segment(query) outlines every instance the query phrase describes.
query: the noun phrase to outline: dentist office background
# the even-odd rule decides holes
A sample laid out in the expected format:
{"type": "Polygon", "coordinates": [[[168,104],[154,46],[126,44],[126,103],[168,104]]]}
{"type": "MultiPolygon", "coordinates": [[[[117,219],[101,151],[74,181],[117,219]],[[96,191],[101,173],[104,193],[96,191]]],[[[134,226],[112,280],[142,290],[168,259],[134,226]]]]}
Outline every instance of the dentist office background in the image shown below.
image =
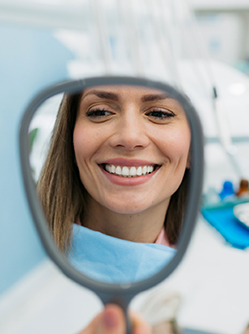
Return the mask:
{"type": "MultiPolygon", "coordinates": [[[[16,333],[73,333],[85,327],[92,317],[100,311],[101,306],[97,298],[91,292],[81,288],[64,277],[48,258],[42,247],[34,227],[25,196],[21,179],[18,146],[18,132],[21,115],[33,95],[50,84],[67,79],[105,74],[106,70],[116,74],[151,76],[155,79],[163,80],[165,62],[169,63],[178,56],[181,61],[180,70],[176,67],[170,75],[179,81],[189,94],[200,114],[206,139],[205,178],[203,193],[203,207],[191,245],[183,261],[173,275],[159,287],[169,294],[173,291],[181,300],[177,315],[177,321],[180,327],[220,333],[242,333],[249,322],[249,301],[248,239],[249,229],[243,225],[243,231],[236,225],[231,233],[224,221],[224,211],[217,217],[224,180],[229,181],[234,193],[238,190],[241,177],[249,179],[249,113],[248,75],[249,37],[249,1],[243,1],[190,1],[197,20],[191,14],[185,1],[165,1],[163,6],[170,11],[164,15],[175,14],[175,27],[168,41],[173,50],[171,55],[166,55],[163,49],[161,27],[155,21],[162,5],[160,1],[140,1],[135,4],[130,1],[49,1],[6,1],[0,0],[0,94],[1,98],[0,127],[0,183],[1,187],[0,204],[0,332],[5,334],[16,333]],[[181,41],[179,25],[191,27],[182,52],[177,42],[181,41]],[[143,17],[153,20],[148,23],[156,28],[155,35],[149,36],[143,17]],[[213,104],[223,105],[220,119],[214,111],[213,104]],[[130,55],[127,50],[127,40],[134,30],[133,38],[129,41],[134,48],[130,55]],[[102,19],[100,11],[104,8],[109,18],[107,25],[102,19]],[[218,93],[218,99],[212,99],[213,85],[218,93]],[[147,12],[150,5],[154,14],[150,17],[147,12]],[[142,43],[138,37],[139,31],[144,33],[142,43]],[[143,53],[147,45],[147,58],[143,53]]],[[[133,301],[133,308],[146,314],[143,305],[148,295],[142,294],[133,301]]],[[[230,193],[230,201],[237,201],[236,195],[230,193]]]]}

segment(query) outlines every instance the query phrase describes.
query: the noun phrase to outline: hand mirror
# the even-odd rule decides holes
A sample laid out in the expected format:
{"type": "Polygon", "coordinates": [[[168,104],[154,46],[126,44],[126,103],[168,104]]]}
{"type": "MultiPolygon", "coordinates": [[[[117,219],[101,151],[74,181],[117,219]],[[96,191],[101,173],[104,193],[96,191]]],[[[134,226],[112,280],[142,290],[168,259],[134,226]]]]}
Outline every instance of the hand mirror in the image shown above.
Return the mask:
{"type": "Polygon", "coordinates": [[[203,170],[203,143],[201,127],[197,114],[188,98],[174,88],[166,84],[143,79],[124,77],[101,77],[61,83],[44,90],[31,101],[23,116],[20,129],[20,153],[23,179],[29,204],[39,235],[48,254],[51,258],[68,277],[95,292],[105,304],[110,302],[119,304],[126,313],[129,302],[138,293],[155,285],[167,277],[176,268],[186,251],[195,223],[201,191],[203,170]]]}

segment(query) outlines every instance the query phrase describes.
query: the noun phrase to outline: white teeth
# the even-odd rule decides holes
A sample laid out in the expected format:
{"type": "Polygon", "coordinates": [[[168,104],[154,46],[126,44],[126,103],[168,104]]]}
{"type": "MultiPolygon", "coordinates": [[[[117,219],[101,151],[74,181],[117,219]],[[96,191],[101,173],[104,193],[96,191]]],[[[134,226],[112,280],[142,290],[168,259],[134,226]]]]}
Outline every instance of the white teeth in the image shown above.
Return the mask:
{"type": "Polygon", "coordinates": [[[142,167],[138,167],[137,170],[137,175],[140,176],[142,175],[142,167]]]}
{"type": "Polygon", "coordinates": [[[137,167],[137,168],[133,166],[131,167],[124,166],[124,167],[117,166],[117,167],[113,165],[105,164],[105,170],[110,173],[125,177],[134,177],[139,176],[146,175],[154,171],[154,166],[148,165],[150,166],[141,166],[137,167]]]}
{"type": "Polygon", "coordinates": [[[142,169],[142,174],[145,175],[147,174],[149,167],[149,165],[147,169],[147,166],[144,166],[142,169]]]}
{"type": "Polygon", "coordinates": [[[114,173],[115,173],[115,166],[113,164],[111,167],[111,171],[109,172],[114,173]]]}
{"type": "Polygon", "coordinates": [[[129,168],[125,166],[125,167],[122,168],[122,176],[129,176],[129,168]]]}
{"type": "Polygon", "coordinates": [[[119,166],[117,166],[115,172],[114,173],[118,175],[121,175],[122,173],[121,167],[119,166]]]}
{"type": "Polygon", "coordinates": [[[148,166],[148,173],[151,173],[153,171],[153,167],[152,166],[148,166]]]}
{"type": "Polygon", "coordinates": [[[136,176],[136,167],[131,167],[130,170],[130,176],[136,176]]]}
{"type": "Polygon", "coordinates": [[[109,171],[107,172],[111,173],[112,167],[114,167],[107,164],[105,167],[106,171],[109,171]]]}

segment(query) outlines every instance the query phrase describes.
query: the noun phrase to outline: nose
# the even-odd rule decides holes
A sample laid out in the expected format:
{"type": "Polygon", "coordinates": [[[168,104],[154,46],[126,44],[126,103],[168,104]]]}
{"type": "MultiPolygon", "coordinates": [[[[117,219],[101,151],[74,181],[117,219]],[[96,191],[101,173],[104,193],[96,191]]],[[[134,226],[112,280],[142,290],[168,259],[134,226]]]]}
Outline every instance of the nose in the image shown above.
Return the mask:
{"type": "Polygon", "coordinates": [[[141,115],[136,115],[129,113],[121,118],[116,125],[115,131],[114,132],[110,139],[110,144],[112,147],[121,149],[129,151],[145,149],[149,145],[150,141],[146,127],[146,122],[141,115]]]}

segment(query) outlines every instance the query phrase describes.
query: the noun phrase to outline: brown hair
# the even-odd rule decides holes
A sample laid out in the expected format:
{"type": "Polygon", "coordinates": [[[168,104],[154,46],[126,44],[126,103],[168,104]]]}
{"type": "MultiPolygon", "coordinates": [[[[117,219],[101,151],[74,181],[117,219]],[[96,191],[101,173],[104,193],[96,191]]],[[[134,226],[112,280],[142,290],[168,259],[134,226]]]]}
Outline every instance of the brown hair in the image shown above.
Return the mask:
{"type": "MultiPolygon", "coordinates": [[[[78,168],[75,161],[75,156],[73,144],[73,133],[78,109],[82,94],[75,94],[73,95],[65,95],[61,103],[57,116],[50,143],[49,151],[42,169],[37,185],[37,189],[39,197],[56,244],[62,251],[66,251],[71,240],[71,233],[72,225],[76,220],[78,216],[82,223],[87,213],[87,193],[80,179],[78,168]]],[[[183,218],[188,188],[189,178],[189,170],[186,169],[181,185],[171,197],[165,220],[165,228],[170,244],[176,245],[182,225],[183,218]]]]}

